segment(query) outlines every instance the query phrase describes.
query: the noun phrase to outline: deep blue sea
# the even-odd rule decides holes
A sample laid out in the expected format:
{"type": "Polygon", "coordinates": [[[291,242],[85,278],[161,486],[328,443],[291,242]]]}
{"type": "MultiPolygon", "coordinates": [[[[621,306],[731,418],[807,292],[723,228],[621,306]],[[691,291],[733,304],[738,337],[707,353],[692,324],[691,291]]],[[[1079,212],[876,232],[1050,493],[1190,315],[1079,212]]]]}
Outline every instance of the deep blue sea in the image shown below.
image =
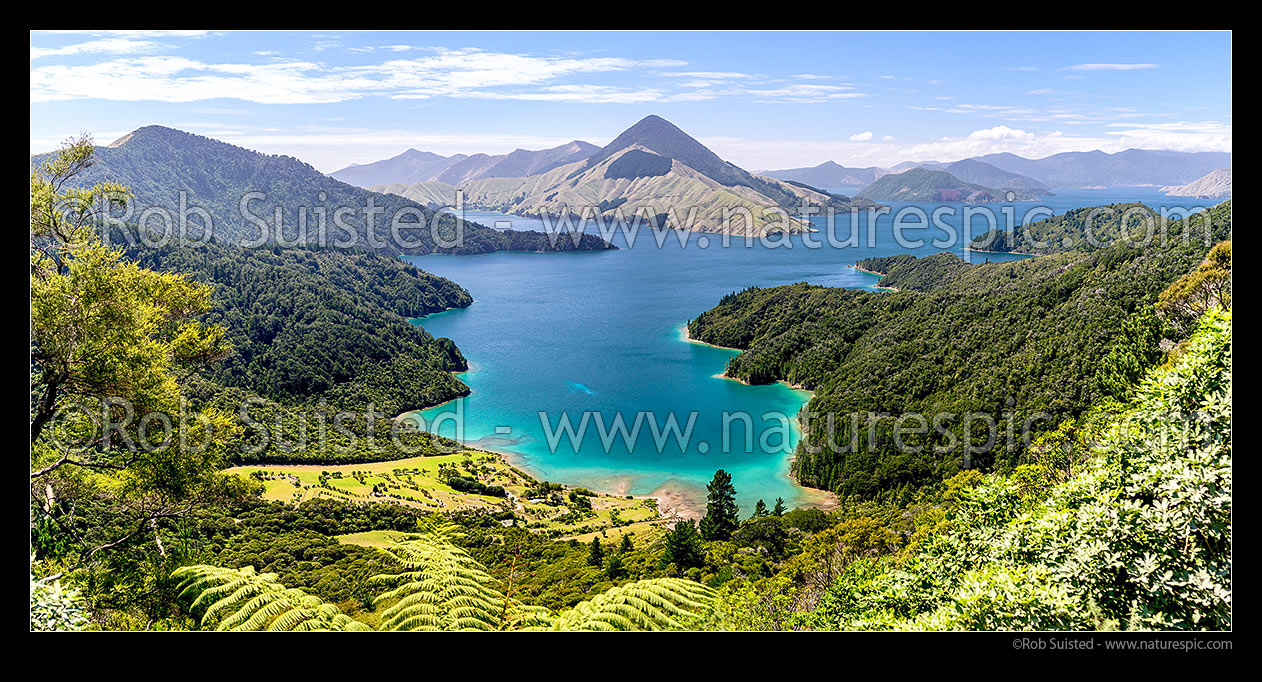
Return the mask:
{"type": "MultiPolygon", "coordinates": [[[[966,252],[967,236],[958,234],[949,246],[934,246],[949,236],[937,228],[903,230],[903,244],[895,236],[891,215],[876,220],[874,243],[869,245],[864,222],[859,246],[832,247],[817,233],[746,246],[740,237],[721,249],[718,236],[689,233],[683,246],[670,234],[660,249],[645,229],[633,247],[610,252],[542,254],[502,253],[474,256],[426,256],[409,259],[422,269],[451,279],[470,290],[475,302],[467,309],[444,312],[415,321],[434,335],[453,338],[470,362],[470,371],[457,375],[473,389],[469,397],[420,412],[430,429],[475,446],[510,453],[515,462],[540,478],[635,495],[671,490],[695,502],[704,500],[705,486],[718,468],[732,473],[742,512],[748,514],[757,499],[783,498],[791,506],[820,500],[818,493],[801,488],[786,476],[798,433],[793,418],[810,394],[783,385],[749,386],[719,376],[734,351],[687,342],[680,328],[728,293],[754,285],[764,287],[802,282],[841,287],[871,288],[879,278],[847,267],[862,258],[911,252],[923,255],[946,249],[976,262],[1013,257],[966,252]],[[578,442],[563,435],[553,448],[547,429],[555,429],[564,414],[577,434],[586,414],[586,430],[578,442]],[[672,414],[681,434],[693,423],[682,450],[667,425],[672,414]],[[619,414],[629,434],[639,419],[639,436],[629,439],[612,428],[619,414]],[[823,248],[806,248],[803,240],[824,242],[823,248]]],[[[1017,202],[1007,205],[1018,220],[1033,206],[1046,206],[1058,215],[1071,208],[1139,200],[1151,206],[1201,207],[1217,202],[1163,196],[1154,188],[1116,188],[1103,190],[1064,190],[1040,202],[1017,202]]],[[[540,229],[540,220],[470,211],[465,218],[489,226],[540,229]]],[[[834,232],[841,241],[850,235],[849,217],[839,217],[834,232]]],[[[961,233],[963,206],[955,205],[955,216],[942,219],[961,233]]],[[[974,234],[985,233],[984,218],[974,217],[974,234]]],[[[987,205],[1001,218],[1003,205],[987,205]]],[[[814,218],[817,229],[825,229],[824,218],[814,218]]]]}

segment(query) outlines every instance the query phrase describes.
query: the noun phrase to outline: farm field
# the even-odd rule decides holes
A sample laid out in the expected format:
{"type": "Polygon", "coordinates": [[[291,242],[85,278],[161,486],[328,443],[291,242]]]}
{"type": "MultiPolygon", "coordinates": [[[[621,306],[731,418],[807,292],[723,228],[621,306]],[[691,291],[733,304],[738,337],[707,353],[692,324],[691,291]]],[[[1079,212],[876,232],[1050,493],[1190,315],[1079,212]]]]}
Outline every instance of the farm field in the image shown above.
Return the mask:
{"type": "MultiPolygon", "coordinates": [[[[232,468],[233,472],[263,482],[265,499],[293,503],[316,499],[335,499],[358,503],[394,504],[439,513],[474,511],[489,513],[503,512],[505,526],[516,522],[549,538],[589,540],[596,535],[615,540],[630,532],[639,540],[657,537],[664,522],[658,513],[656,499],[613,495],[537,480],[515,468],[497,453],[468,450],[459,453],[382,462],[339,465],[249,465],[232,468]]],[[[396,534],[389,530],[338,536],[344,542],[369,546],[385,546],[391,542],[381,534],[396,534]]]]}

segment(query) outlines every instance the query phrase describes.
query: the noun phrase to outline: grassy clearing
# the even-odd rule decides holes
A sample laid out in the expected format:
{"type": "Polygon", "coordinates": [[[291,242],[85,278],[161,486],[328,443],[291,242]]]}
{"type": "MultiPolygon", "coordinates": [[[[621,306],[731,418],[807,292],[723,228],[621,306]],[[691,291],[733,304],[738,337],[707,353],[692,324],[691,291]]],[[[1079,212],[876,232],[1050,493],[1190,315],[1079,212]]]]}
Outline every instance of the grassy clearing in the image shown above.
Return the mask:
{"type": "MultiPolygon", "coordinates": [[[[589,540],[595,535],[618,540],[624,532],[633,532],[638,540],[655,535],[661,522],[654,500],[596,493],[553,483],[542,483],[513,467],[498,453],[469,450],[458,453],[374,463],[335,465],[244,465],[231,471],[263,482],[265,499],[295,503],[322,498],[364,503],[397,504],[437,513],[475,510],[503,514],[505,524],[516,523],[545,536],[560,539],[576,538],[589,540]],[[456,490],[440,474],[443,470],[490,487],[503,488],[504,497],[456,490]]],[[[340,535],[341,541],[373,547],[391,543],[386,531],[340,535]]]]}

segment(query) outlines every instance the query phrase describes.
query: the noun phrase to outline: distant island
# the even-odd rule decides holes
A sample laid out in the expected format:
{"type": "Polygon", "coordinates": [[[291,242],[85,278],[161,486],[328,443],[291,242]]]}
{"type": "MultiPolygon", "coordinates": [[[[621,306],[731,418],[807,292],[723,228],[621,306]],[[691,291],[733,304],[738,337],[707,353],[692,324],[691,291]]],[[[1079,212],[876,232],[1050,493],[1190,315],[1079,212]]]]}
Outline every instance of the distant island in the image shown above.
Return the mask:
{"type": "Polygon", "coordinates": [[[855,195],[860,198],[881,201],[938,202],[989,203],[1010,200],[1031,200],[1038,197],[1025,190],[1003,190],[966,182],[948,172],[920,167],[901,173],[885,175],[855,195]]]}
{"type": "Polygon", "coordinates": [[[864,187],[891,171],[878,167],[850,168],[832,161],[826,161],[816,166],[782,170],[764,171],[763,175],[781,180],[802,182],[819,187],[864,187]]]}
{"type": "Polygon", "coordinates": [[[1161,191],[1166,195],[1190,197],[1209,199],[1219,199],[1232,198],[1232,168],[1224,168],[1213,171],[1189,184],[1163,187],[1161,191]]]}

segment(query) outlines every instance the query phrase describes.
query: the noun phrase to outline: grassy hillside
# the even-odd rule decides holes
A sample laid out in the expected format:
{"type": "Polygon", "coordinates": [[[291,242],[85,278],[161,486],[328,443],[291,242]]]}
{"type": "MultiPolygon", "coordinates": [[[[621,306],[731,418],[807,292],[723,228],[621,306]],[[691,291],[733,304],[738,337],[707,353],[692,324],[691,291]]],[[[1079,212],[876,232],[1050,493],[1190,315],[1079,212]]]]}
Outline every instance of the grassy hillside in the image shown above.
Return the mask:
{"type": "MultiPolygon", "coordinates": [[[[95,163],[74,178],[74,186],[90,186],[107,178],[129,187],[133,197],[130,222],[139,222],[147,209],[161,207],[178,224],[181,206],[202,208],[210,214],[213,234],[222,242],[281,241],[286,244],[313,244],[320,229],[326,234],[323,245],[378,250],[391,254],[422,254],[434,252],[472,254],[499,251],[529,251],[552,250],[545,234],[534,232],[502,233],[484,226],[460,223],[448,214],[434,221],[430,209],[399,196],[372,192],[335,180],[297,159],[280,155],[267,155],[204,137],[157,125],[140,128],[111,145],[96,148],[95,163]],[[393,238],[391,220],[396,215],[400,220],[399,239],[393,238]],[[371,218],[372,232],[367,208],[370,204],[381,211],[371,218]],[[336,226],[335,215],[347,228],[336,226]]],[[[204,217],[194,212],[187,220],[192,237],[203,235],[204,217]]],[[[576,250],[608,249],[600,239],[585,239],[576,250]]],[[[153,229],[159,229],[163,221],[151,213],[145,221],[153,229]]],[[[42,163],[49,155],[33,156],[32,163],[42,163]]],[[[576,249],[567,242],[560,249],[576,249]]]]}
{"type": "Polygon", "coordinates": [[[429,203],[436,197],[453,197],[456,183],[464,190],[467,205],[480,209],[531,216],[602,218],[609,223],[619,219],[632,222],[637,216],[663,227],[685,227],[693,231],[759,236],[770,233],[805,231],[810,228],[797,218],[803,201],[822,210],[845,212],[875,207],[872,202],[824,192],[803,184],[754,175],[724,160],[660,116],[649,116],[628,129],[607,146],[582,160],[524,177],[487,177],[459,182],[428,182],[405,185],[380,185],[372,188],[429,203]]]}
{"type": "Polygon", "coordinates": [[[1025,196],[1036,196],[1041,197],[1054,196],[1053,192],[1041,182],[1019,174],[1006,171],[977,159],[966,159],[946,165],[943,169],[964,181],[988,187],[993,187],[1003,190],[1011,190],[1025,196]]]}

